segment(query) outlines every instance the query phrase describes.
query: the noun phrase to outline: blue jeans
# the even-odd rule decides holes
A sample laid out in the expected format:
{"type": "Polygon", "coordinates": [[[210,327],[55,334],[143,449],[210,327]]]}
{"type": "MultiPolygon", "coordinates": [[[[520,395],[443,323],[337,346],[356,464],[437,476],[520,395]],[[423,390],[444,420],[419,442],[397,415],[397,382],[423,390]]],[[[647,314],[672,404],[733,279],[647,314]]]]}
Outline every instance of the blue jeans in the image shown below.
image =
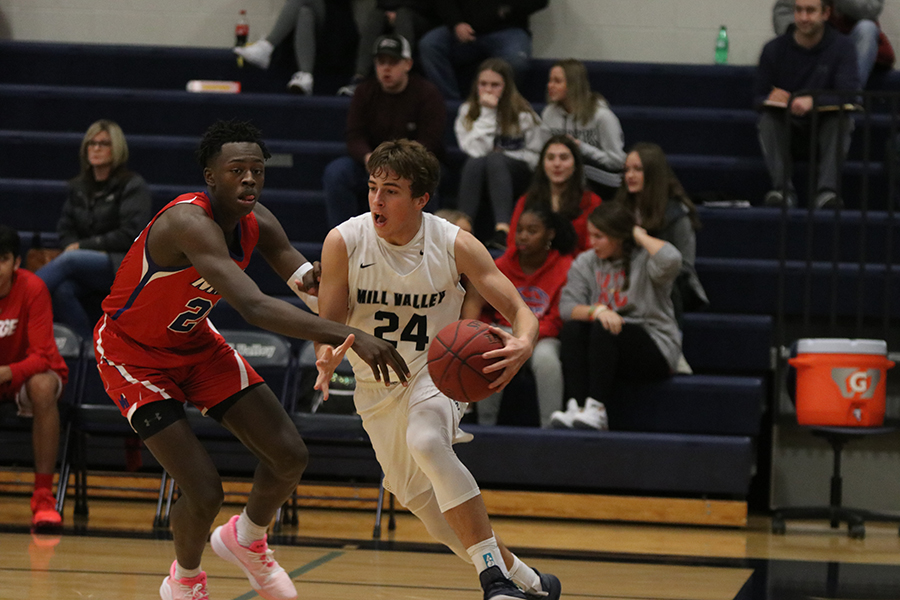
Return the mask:
{"type": "MultiPolygon", "coordinates": [[[[54,320],[69,326],[85,339],[92,339],[94,323],[82,303],[82,299],[92,300],[91,296],[96,296],[109,293],[115,275],[111,258],[107,253],[101,251],[77,249],[65,252],[40,269],[36,273],[48,287],[53,301],[54,320]]],[[[99,306],[93,306],[91,312],[99,312],[99,306]]]]}
{"type": "Polygon", "coordinates": [[[323,187],[326,199],[326,211],[329,228],[333,228],[350,218],[366,211],[366,207],[368,188],[368,173],[365,166],[348,156],[336,159],[328,164],[323,174],[323,187]]]}
{"type": "Polygon", "coordinates": [[[860,88],[864,88],[877,58],[878,48],[879,30],[878,25],[873,21],[864,19],[857,22],[851,30],[849,34],[856,48],[860,88]]]}
{"type": "Polygon", "coordinates": [[[532,40],[527,31],[519,28],[509,28],[487,34],[476,34],[476,39],[469,43],[460,43],[452,30],[446,26],[440,26],[426,33],[420,40],[418,46],[423,69],[428,79],[433,82],[447,99],[461,99],[460,92],[455,71],[456,66],[475,63],[489,57],[501,58],[509,62],[518,78],[527,69],[532,52],[532,40]]]}

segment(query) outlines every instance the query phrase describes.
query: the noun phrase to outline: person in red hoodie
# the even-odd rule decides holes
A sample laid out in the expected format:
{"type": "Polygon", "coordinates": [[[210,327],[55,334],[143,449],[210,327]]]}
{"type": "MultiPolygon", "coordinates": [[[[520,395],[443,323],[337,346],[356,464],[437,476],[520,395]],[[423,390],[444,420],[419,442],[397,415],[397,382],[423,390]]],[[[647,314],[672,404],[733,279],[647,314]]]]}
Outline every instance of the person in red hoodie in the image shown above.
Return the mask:
{"type": "MultiPolygon", "coordinates": [[[[539,321],[539,338],[528,364],[535,378],[541,427],[549,427],[552,412],[561,408],[563,396],[562,368],[560,360],[558,335],[563,323],[559,313],[559,297],[566,280],[577,238],[571,223],[558,213],[541,206],[532,206],[524,209],[518,217],[514,244],[495,262],[500,271],[511,281],[539,321]]],[[[462,317],[477,319],[506,328],[511,326],[500,313],[484,302],[475,289],[469,286],[462,310],[462,317]]],[[[498,393],[478,403],[479,424],[495,424],[503,393],[498,393]]]]}
{"type": "Polygon", "coordinates": [[[33,531],[53,530],[61,526],[62,519],[56,508],[56,501],[52,493],[52,482],[57,458],[59,438],[59,414],[57,403],[67,379],[68,369],[57,348],[53,332],[53,319],[50,295],[41,279],[29,271],[21,269],[20,240],[18,233],[8,226],[0,225],[0,401],[16,401],[18,408],[18,416],[33,417],[32,434],[35,468],[34,492],[31,501],[33,531]]]}
{"type": "Polygon", "coordinates": [[[587,230],[587,217],[601,202],[601,198],[585,186],[584,161],[576,140],[566,134],[559,134],[551,137],[544,145],[528,191],[518,200],[514,208],[507,240],[507,247],[513,247],[517,233],[517,222],[526,206],[538,206],[546,208],[561,215],[570,221],[576,235],[576,244],[571,251],[573,255],[588,249],[590,245],[587,230]]]}

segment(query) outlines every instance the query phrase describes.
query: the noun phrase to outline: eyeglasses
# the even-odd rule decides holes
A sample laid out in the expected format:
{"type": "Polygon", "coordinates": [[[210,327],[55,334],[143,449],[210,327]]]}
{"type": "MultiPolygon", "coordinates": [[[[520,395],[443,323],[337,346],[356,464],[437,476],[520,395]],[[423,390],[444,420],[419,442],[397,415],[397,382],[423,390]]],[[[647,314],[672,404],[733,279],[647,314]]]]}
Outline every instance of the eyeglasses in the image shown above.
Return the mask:
{"type": "Polygon", "coordinates": [[[113,143],[109,140],[92,140],[87,143],[88,147],[100,148],[107,147],[111,147],[113,143]]]}

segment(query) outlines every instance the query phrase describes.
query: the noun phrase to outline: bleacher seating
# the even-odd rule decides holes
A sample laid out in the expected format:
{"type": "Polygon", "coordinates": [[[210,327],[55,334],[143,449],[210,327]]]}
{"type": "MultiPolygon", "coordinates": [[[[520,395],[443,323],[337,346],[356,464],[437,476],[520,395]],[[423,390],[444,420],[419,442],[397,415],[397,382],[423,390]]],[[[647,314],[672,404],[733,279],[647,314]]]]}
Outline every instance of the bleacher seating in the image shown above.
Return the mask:
{"type": "MultiPolygon", "coordinates": [[[[229,50],[33,43],[0,41],[0,114],[6,116],[0,130],[0,192],[7,224],[40,235],[44,245],[51,244],[66,181],[78,171],[77,151],[84,129],[97,118],[110,118],[122,124],[131,150],[130,166],[150,183],[156,209],[179,194],[202,188],[202,180],[192,152],[203,130],[216,118],[249,118],[262,128],[274,160],[269,164],[263,201],[282,222],[290,240],[310,259],[317,259],[326,230],[321,178],[326,163],[345,152],[342,137],[349,99],[330,96],[299,97],[284,93],[282,73],[237,68],[229,50]],[[182,90],[189,79],[240,79],[244,92],[236,95],[191,94],[182,90]]],[[[779,210],[759,208],[700,208],[697,269],[712,301],[711,312],[684,315],[684,353],[696,374],[651,386],[626,386],[622,391],[631,406],[619,431],[603,434],[540,431],[517,428],[476,428],[476,441],[458,450],[483,485],[522,486],[532,489],[630,491],[746,497],[757,458],[757,439],[768,401],[778,269],[779,210]],[[506,470],[500,473],[482,457],[504,452],[506,470]],[[578,458],[560,470],[556,457],[570,454],[578,458]]],[[[690,194],[713,191],[758,204],[769,185],[756,138],[756,116],[750,106],[753,67],[608,63],[590,63],[587,68],[596,89],[603,91],[622,123],[627,145],[644,140],[660,143],[690,194]]],[[[813,286],[831,285],[831,262],[836,245],[840,252],[839,283],[854,295],[861,279],[872,299],[867,311],[878,314],[885,275],[848,250],[865,236],[866,262],[882,262],[899,231],[885,213],[887,178],[880,161],[889,128],[879,115],[872,123],[874,167],[868,180],[877,212],[846,211],[838,229],[832,215],[790,211],[788,223],[788,311],[799,312],[808,228],[812,228],[815,260],[822,262],[813,286]]],[[[299,305],[299,301],[257,256],[247,270],[265,292],[299,305]]],[[[520,89],[540,109],[544,101],[546,76],[553,61],[535,60],[520,89]]],[[[862,149],[856,135],[847,167],[846,187],[849,207],[853,209],[862,171],[862,149]]],[[[463,157],[448,126],[449,157],[445,175],[451,194],[463,157]]],[[[211,316],[220,328],[245,327],[239,316],[222,300],[211,316]]],[[[900,90],[899,77],[879,75],[875,84],[881,89],[900,90]]],[[[366,458],[352,469],[371,471],[370,456],[366,458]]],[[[317,76],[317,92],[331,84],[317,76]]],[[[449,102],[448,113],[455,115],[458,103],[449,102]]]]}

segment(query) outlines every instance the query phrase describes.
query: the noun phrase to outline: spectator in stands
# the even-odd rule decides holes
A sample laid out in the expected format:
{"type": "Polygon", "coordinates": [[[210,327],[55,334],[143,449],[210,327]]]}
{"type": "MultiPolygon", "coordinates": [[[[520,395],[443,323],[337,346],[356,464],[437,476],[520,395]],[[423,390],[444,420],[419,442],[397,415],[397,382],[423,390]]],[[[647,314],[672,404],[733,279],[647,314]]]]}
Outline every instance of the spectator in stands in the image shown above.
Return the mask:
{"type": "MultiPolygon", "coordinates": [[[[864,88],[873,69],[876,66],[886,69],[892,68],[895,61],[894,51],[888,39],[880,29],[878,19],[884,7],[884,0],[835,0],[829,23],[842,33],[850,36],[856,48],[859,82],[864,88]]],[[[794,22],[794,0],[776,0],[773,10],[773,24],[776,35],[783,35],[794,22]]]]}
{"type": "Polygon", "coordinates": [[[407,138],[418,141],[440,159],[445,155],[443,137],[446,124],[446,108],[437,87],[417,74],[409,74],[413,64],[409,42],[401,36],[392,34],[379,37],[374,48],[376,78],[367,80],[358,86],[353,96],[347,117],[346,138],[349,156],[338,158],[326,167],[323,178],[329,227],[334,227],[365,210],[368,176],[365,165],[371,152],[384,141],[407,138]]]}
{"type": "Polygon", "coordinates": [[[542,113],[543,124],[554,134],[568,134],[574,139],[584,159],[584,170],[588,186],[602,198],[611,199],[621,183],[625,157],[623,132],[619,121],[602,95],[591,91],[586,68],[582,62],[574,59],[565,59],[555,63],[550,71],[547,88],[547,104],[542,113]]]}
{"type": "Polygon", "coordinates": [[[514,200],[525,188],[537,163],[545,135],[539,117],[517,90],[510,65],[502,59],[490,58],[481,64],[467,100],[460,107],[455,123],[455,132],[459,146],[468,156],[461,172],[457,207],[473,218],[478,232],[477,212],[483,201],[487,201],[493,213],[494,233],[486,242],[489,247],[505,249],[514,200]]]}
{"type": "Polygon", "coordinates": [[[316,33],[321,30],[325,20],[325,0],[285,0],[277,19],[268,35],[264,38],[246,46],[235,46],[233,51],[249,63],[262,69],[267,69],[271,61],[271,56],[276,46],[284,41],[292,31],[296,63],[299,70],[293,74],[287,85],[289,91],[309,95],[313,93],[313,73],[316,57],[316,33]]]}
{"type": "Polygon", "coordinates": [[[370,8],[362,19],[359,32],[360,36],[355,69],[355,73],[349,83],[338,90],[339,95],[352,96],[356,88],[372,71],[371,50],[377,37],[384,33],[396,33],[409,41],[413,49],[423,34],[441,23],[433,6],[434,0],[377,0],[376,4],[370,8]]]}
{"type": "Polygon", "coordinates": [[[100,301],[109,290],[121,261],[132,242],[149,220],[151,213],[151,196],[148,186],[141,177],[127,168],[128,149],[124,134],[117,123],[107,120],[99,120],[91,125],[83,138],[80,149],[81,173],[68,183],[67,197],[57,226],[62,253],[36,272],[46,285],[53,299],[55,319],[69,326],[85,339],[91,339],[94,324],[100,312],[100,301]]]}
{"type": "Polygon", "coordinates": [[[62,523],[52,491],[53,476],[57,458],[60,428],[57,404],[67,378],[68,370],[57,349],[53,331],[53,317],[50,297],[43,282],[33,274],[21,268],[20,239],[16,230],[0,224],[0,401],[16,401],[18,408],[18,414],[23,417],[33,417],[32,430],[35,478],[31,505],[33,530],[38,531],[57,529],[62,523]]]}
{"type": "Polygon", "coordinates": [[[588,216],[601,202],[600,197],[585,187],[583,158],[576,140],[567,134],[558,134],[551,137],[544,145],[528,191],[516,203],[510,223],[510,231],[507,238],[507,246],[512,245],[515,241],[518,220],[524,209],[532,207],[542,207],[559,214],[571,223],[576,234],[576,244],[572,252],[579,253],[588,249],[590,245],[587,229],[588,216]]]}
{"type": "Polygon", "coordinates": [[[695,270],[696,250],[696,231],[701,226],[696,208],[670,167],[660,146],[650,143],[636,143],[626,157],[624,181],[614,199],[634,212],[637,223],[651,235],[673,244],[682,256],[682,267],[673,289],[673,300],[676,316],[680,324],[682,312],[701,310],[710,303],[695,270]]]}
{"type": "Polygon", "coordinates": [[[551,418],[551,426],[599,429],[606,429],[610,423],[615,427],[619,412],[612,394],[617,381],[655,381],[664,379],[675,373],[681,352],[681,335],[676,322],[671,296],[672,287],[681,267],[681,255],[672,244],[649,235],[646,230],[636,224],[634,213],[617,201],[602,204],[591,213],[588,225],[593,249],[580,254],[573,262],[560,301],[560,313],[565,322],[560,335],[565,388],[568,397],[567,410],[555,412],[551,418]]]}
{"type": "Polygon", "coordinates": [[[529,16],[547,6],[549,0],[440,0],[434,4],[444,24],[426,33],[418,43],[423,68],[428,78],[436,84],[446,99],[460,99],[461,95],[456,72],[456,68],[466,65],[473,65],[488,57],[498,57],[509,63],[518,78],[527,69],[532,53],[532,41],[529,26],[529,16]]]}
{"type": "MultiPolygon", "coordinates": [[[[815,99],[808,95],[793,97],[792,93],[804,90],[821,90],[852,91],[860,88],[855,48],[851,40],[827,24],[833,5],[833,0],[796,0],[794,6],[794,23],[786,33],[767,43],[762,51],[754,85],[754,104],[761,112],[758,127],[762,153],[774,187],[764,198],[765,205],[776,206],[786,202],[789,206],[796,205],[796,195],[786,162],[794,157],[785,155],[788,130],[792,130],[791,139],[798,149],[808,148],[812,122],[810,113],[815,107],[832,107],[847,102],[847,98],[824,94],[815,99]]],[[[838,193],[838,161],[846,156],[854,121],[843,111],[829,111],[818,115],[818,164],[817,189],[809,192],[815,194],[814,205],[818,208],[833,208],[841,203],[838,193]]]]}
{"type": "MultiPolygon", "coordinates": [[[[514,285],[539,322],[538,341],[528,363],[535,379],[541,427],[549,427],[552,413],[562,408],[563,392],[563,376],[558,335],[562,326],[559,310],[560,294],[573,259],[572,254],[576,240],[575,232],[567,219],[545,206],[533,205],[525,209],[518,218],[514,245],[495,261],[498,268],[514,285]]],[[[485,303],[473,286],[468,286],[461,317],[477,319],[510,330],[510,325],[497,310],[485,303]]],[[[503,393],[499,392],[478,403],[477,408],[479,425],[496,425],[503,393]]]]}

